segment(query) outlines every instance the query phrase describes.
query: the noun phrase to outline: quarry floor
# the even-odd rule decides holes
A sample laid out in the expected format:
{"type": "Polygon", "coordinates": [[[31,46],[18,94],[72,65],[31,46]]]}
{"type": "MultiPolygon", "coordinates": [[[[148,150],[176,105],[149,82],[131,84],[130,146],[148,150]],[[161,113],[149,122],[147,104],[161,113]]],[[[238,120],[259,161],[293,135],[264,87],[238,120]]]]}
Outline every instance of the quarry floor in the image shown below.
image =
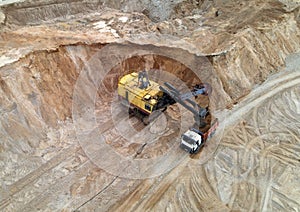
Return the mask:
{"type": "MultiPolygon", "coordinates": [[[[96,124],[90,133],[78,135],[78,129],[74,123],[65,122],[58,130],[49,131],[47,144],[39,146],[38,151],[48,150],[43,164],[33,168],[32,172],[24,174],[21,167],[16,168],[12,174],[17,177],[7,186],[2,182],[0,207],[1,211],[155,211],[229,211],[234,210],[257,211],[297,211],[300,207],[299,157],[300,145],[299,131],[300,127],[300,72],[299,68],[300,54],[295,54],[288,58],[285,70],[270,77],[230,110],[215,111],[220,123],[217,133],[197,155],[191,156],[179,148],[178,129],[176,124],[180,118],[176,116],[181,107],[175,106],[170,108],[153,123],[146,127],[133,117],[128,117],[115,97],[110,97],[110,101],[105,102],[106,107],[98,108],[96,102],[96,124]],[[94,130],[103,135],[101,142],[113,148],[117,155],[107,154],[107,148],[100,147],[94,130]],[[48,144],[61,146],[60,151],[50,151],[48,144]],[[125,155],[129,160],[123,163],[118,155],[125,155]],[[90,138],[91,143],[82,143],[83,136],[90,138]],[[141,163],[134,164],[137,159],[141,163]],[[116,112],[106,112],[112,110],[116,112]]],[[[3,181],[6,177],[4,169],[1,173],[3,181]]],[[[188,122],[184,122],[184,127],[188,127],[188,122]]]]}

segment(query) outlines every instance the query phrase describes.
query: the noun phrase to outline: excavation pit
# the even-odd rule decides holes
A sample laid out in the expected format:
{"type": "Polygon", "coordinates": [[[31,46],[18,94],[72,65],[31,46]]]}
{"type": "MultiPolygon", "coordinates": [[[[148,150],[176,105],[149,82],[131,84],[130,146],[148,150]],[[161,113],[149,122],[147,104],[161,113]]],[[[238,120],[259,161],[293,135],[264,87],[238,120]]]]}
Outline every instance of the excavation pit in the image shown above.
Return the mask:
{"type": "MultiPolygon", "coordinates": [[[[170,83],[179,89],[181,93],[190,92],[191,87],[201,81],[199,76],[204,72],[204,78],[209,75],[208,81],[213,77],[207,58],[204,64],[205,58],[196,59],[188,66],[176,60],[176,57],[167,56],[175,51],[165,50],[152,46],[144,47],[146,46],[129,45],[115,45],[104,47],[87,62],[83,68],[78,79],[74,90],[73,109],[73,119],[77,128],[77,136],[82,147],[91,160],[100,167],[107,170],[109,168],[108,172],[118,175],[121,173],[125,177],[146,177],[149,173],[153,176],[166,171],[178,163],[173,160],[178,155],[186,155],[186,152],[179,148],[181,134],[194,125],[194,121],[193,114],[175,104],[162,114],[161,120],[156,120],[148,126],[145,127],[143,123],[134,117],[129,117],[127,108],[121,105],[116,92],[118,80],[123,76],[134,71],[138,72],[144,69],[148,70],[149,78],[154,81],[162,85],[166,82],[170,83]],[[165,164],[163,169],[154,171],[154,164],[160,163],[162,160],[165,164]],[[124,172],[120,165],[115,163],[118,161],[125,161],[122,167],[130,167],[127,172],[124,172]],[[193,66],[197,65],[197,71],[192,71],[193,66]],[[106,157],[112,159],[103,162],[106,157]],[[145,164],[138,162],[139,160],[147,162],[145,164]],[[163,118],[166,125],[158,126],[164,123],[163,118]],[[117,51],[120,55],[115,55],[117,51]],[[101,155],[104,151],[106,155],[101,155]],[[199,66],[201,63],[203,67],[199,66]]],[[[206,99],[201,104],[208,104],[209,98],[204,96],[196,100],[206,99]]],[[[205,158],[212,153],[202,154],[205,158]]]]}
{"type": "MultiPolygon", "coordinates": [[[[6,139],[15,141],[13,148],[23,152],[19,156],[26,164],[29,155],[33,155],[38,161],[37,166],[50,159],[58,152],[70,147],[78,140],[85,153],[91,159],[96,152],[90,153],[85,147],[92,148],[98,138],[109,147],[114,152],[124,157],[132,157],[137,159],[158,158],[163,158],[165,154],[169,154],[175,149],[180,154],[186,154],[179,147],[180,134],[193,125],[193,115],[176,104],[172,106],[157,120],[146,127],[135,117],[128,117],[127,111],[119,102],[116,91],[119,78],[130,72],[148,69],[150,79],[162,84],[168,82],[179,88],[183,92],[187,92],[194,85],[202,81],[202,77],[212,83],[213,76],[212,71],[207,59],[196,57],[185,51],[169,48],[164,48],[152,46],[143,46],[132,44],[98,44],[88,45],[79,44],[75,45],[62,46],[55,50],[35,52],[17,62],[3,68],[3,76],[7,76],[1,83],[3,100],[7,118],[2,123],[6,139]],[[85,133],[93,132],[97,131],[93,136],[87,139],[81,139],[85,133]],[[190,59],[181,61],[183,56],[190,59]],[[120,121],[119,116],[125,117],[120,121]]],[[[195,100],[204,108],[208,103],[208,98],[200,97],[195,100]]],[[[35,169],[33,167],[25,167],[26,171],[16,179],[35,169]]],[[[7,170],[16,165],[14,162],[7,166],[7,170]]],[[[15,180],[10,178],[10,183],[15,180]]],[[[12,150],[7,150],[8,154],[12,150]]]]}

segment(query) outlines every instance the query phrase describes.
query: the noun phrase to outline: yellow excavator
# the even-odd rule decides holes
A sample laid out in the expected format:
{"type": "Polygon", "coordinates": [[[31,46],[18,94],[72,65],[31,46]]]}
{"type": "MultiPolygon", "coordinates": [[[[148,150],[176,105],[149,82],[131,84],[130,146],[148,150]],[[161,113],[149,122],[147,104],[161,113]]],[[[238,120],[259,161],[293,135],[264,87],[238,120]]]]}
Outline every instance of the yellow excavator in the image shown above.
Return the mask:
{"type": "Polygon", "coordinates": [[[124,76],[119,80],[118,87],[118,94],[123,104],[127,106],[130,114],[132,114],[140,118],[146,126],[162,112],[166,110],[168,106],[178,103],[180,104],[193,113],[197,128],[192,128],[183,134],[181,138],[181,147],[185,150],[191,153],[196,153],[201,148],[208,138],[210,138],[214,133],[218,125],[218,121],[216,119],[209,129],[203,132],[198,129],[203,129],[207,125],[206,121],[209,111],[208,107],[204,108],[200,106],[190,98],[200,95],[209,95],[212,91],[211,86],[206,83],[198,84],[192,88],[190,92],[182,94],[172,85],[170,83],[164,82],[164,87],[153,81],[149,80],[147,72],[145,70],[137,73],[133,72],[124,76]]]}
{"type": "Polygon", "coordinates": [[[121,100],[124,105],[128,106],[130,114],[133,114],[141,119],[145,125],[149,124],[151,118],[154,119],[153,114],[159,114],[154,112],[160,111],[162,112],[167,109],[167,106],[175,103],[175,101],[168,95],[161,90],[159,84],[155,82],[148,79],[147,71],[143,71],[138,73],[134,72],[130,74],[125,75],[119,80],[118,87],[118,94],[121,100]]]}

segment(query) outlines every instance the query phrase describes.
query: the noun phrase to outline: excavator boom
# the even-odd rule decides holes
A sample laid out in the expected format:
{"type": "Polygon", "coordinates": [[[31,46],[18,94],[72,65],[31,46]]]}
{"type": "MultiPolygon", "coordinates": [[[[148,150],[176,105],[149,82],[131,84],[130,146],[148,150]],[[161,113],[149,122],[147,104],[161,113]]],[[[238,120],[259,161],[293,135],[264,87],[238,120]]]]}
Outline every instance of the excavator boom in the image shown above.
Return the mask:
{"type": "Polygon", "coordinates": [[[207,108],[203,108],[191,99],[192,97],[196,97],[199,95],[206,95],[207,93],[207,87],[198,85],[194,87],[192,91],[184,94],[181,94],[174,86],[169,83],[166,82],[164,83],[165,87],[159,86],[159,89],[168,95],[176,102],[180,104],[188,110],[192,112],[194,115],[195,120],[198,126],[204,126],[205,124],[204,120],[208,112],[207,108]]]}

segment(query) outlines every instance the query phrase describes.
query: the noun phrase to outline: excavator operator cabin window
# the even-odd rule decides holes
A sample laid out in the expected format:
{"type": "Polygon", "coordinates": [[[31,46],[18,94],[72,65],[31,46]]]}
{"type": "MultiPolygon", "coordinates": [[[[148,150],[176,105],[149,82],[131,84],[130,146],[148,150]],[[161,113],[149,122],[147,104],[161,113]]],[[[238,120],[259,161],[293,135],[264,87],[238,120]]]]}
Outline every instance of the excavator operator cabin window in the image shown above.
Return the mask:
{"type": "Polygon", "coordinates": [[[151,106],[147,104],[145,104],[145,108],[146,110],[151,111],[151,106]]]}

